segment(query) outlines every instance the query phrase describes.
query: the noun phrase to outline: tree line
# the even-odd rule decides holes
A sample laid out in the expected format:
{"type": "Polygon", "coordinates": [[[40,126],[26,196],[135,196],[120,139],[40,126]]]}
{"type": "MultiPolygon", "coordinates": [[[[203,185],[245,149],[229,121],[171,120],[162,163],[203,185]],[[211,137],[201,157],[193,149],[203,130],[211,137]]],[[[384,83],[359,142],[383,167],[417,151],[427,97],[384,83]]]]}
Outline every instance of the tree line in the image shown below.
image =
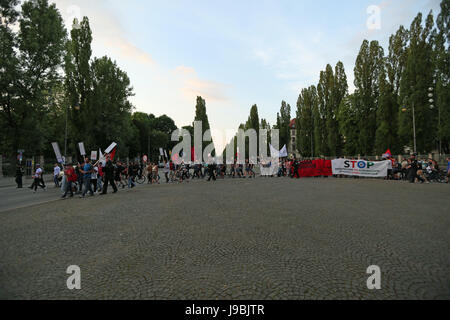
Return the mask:
{"type": "Polygon", "coordinates": [[[354,93],[349,94],[347,80],[343,63],[339,61],[334,68],[329,64],[320,74],[319,84],[302,89],[297,103],[297,148],[305,157],[318,156],[365,155],[382,154],[388,149],[397,154],[402,153],[406,147],[414,148],[413,121],[413,108],[415,120],[417,152],[423,153],[441,149],[443,153],[450,153],[450,126],[449,85],[450,65],[449,42],[449,0],[442,0],[441,11],[435,20],[432,11],[424,20],[421,12],[416,16],[408,30],[402,25],[390,38],[387,53],[377,41],[363,41],[354,68],[354,93]]]}
{"type": "MultiPolygon", "coordinates": [[[[20,0],[2,0],[0,4],[1,23],[0,34],[0,152],[15,159],[18,149],[25,149],[27,155],[55,156],[50,142],[58,142],[63,152],[76,157],[78,153],[78,142],[84,142],[89,151],[104,148],[113,141],[119,143],[119,157],[134,157],[145,153],[157,158],[160,147],[170,150],[174,145],[170,134],[177,128],[173,120],[165,115],[160,117],[136,111],[129,99],[134,95],[129,76],[109,57],[93,57],[91,47],[93,40],[88,17],[76,21],[68,34],[58,9],[46,0],[24,1],[19,8],[20,0]]],[[[440,13],[435,20],[432,11],[424,20],[421,13],[416,16],[409,29],[402,26],[390,38],[387,53],[377,41],[363,41],[354,68],[355,92],[350,95],[344,65],[339,61],[334,68],[329,64],[321,71],[318,84],[302,89],[297,102],[296,119],[296,147],[304,157],[318,156],[365,155],[381,154],[389,148],[394,153],[401,153],[406,146],[413,147],[413,106],[414,111],[418,152],[427,152],[441,148],[443,152],[450,153],[450,131],[449,82],[450,59],[449,48],[449,12],[450,0],[442,0],[440,13]]],[[[275,123],[272,127],[266,119],[260,119],[257,105],[252,105],[247,122],[240,125],[238,129],[278,129],[280,133],[280,146],[289,145],[291,138],[291,106],[283,101],[275,123]]],[[[205,100],[198,96],[194,121],[203,121],[203,133],[210,128],[205,100]]],[[[193,126],[186,126],[187,130],[193,135],[193,126]]]]}
{"type": "Polygon", "coordinates": [[[84,141],[87,151],[105,149],[113,140],[119,144],[119,157],[133,157],[149,153],[155,157],[159,156],[159,147],[168,149],[173,145],[170,140],[171,132],[177,128],[173,120],[167,116],[155,117],[154,115],[137,112],[129,99],[134,93],[127,73],[119,68],[114,60],[108,57],[93,57],[91,47],[93,39],[88,17],[84,17],[81,21],[75,21],[69,36],[60,13],[54,4],[49,4],[48,0],[25,1],[22,3],[18,0],[2,0],[0,4],[1,23],[0,28],[0,133],[2,138],[0,142],[0,154],[8,154],[13,164],[19,148],[25,150],[25,156],[43,155],[49,158],[55,158],[51,142],[58,142],[62,152],[75,159],[79,158],[78,143],[84,141]],[[67,147],[64,141],[67,132],[67,147]]]}

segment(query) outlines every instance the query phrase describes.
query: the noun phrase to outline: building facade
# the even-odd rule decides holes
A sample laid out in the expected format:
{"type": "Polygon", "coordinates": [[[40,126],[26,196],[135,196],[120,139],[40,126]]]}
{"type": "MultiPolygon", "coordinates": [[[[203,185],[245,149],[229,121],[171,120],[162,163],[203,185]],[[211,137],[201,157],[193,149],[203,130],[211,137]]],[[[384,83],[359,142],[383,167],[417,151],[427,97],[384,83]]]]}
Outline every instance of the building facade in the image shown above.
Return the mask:
{"type": "Polygon", "coordinates": [[[289,144],[287,147],[289,156],[291,157],[292,156],[300,157],[299,151],[297,150],[296,123],[296,119],[292,119],[289,126],[290,128],[290,139],[289,144]]]}

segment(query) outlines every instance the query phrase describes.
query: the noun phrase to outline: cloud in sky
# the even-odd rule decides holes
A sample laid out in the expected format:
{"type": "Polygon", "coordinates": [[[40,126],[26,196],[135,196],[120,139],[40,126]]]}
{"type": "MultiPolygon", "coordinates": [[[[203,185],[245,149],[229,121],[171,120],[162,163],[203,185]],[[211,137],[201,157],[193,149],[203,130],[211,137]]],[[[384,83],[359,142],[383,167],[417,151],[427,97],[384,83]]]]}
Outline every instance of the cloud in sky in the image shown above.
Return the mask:
{"type": "Polygon", "coordinates": [[[318,0],[313,2],[293,1],[263,1],[251,0],[239,3],[199,0],[195,2],[176,1],[166,2],[130,0],[126,2],[107,0],[53,0],[61,12],[69,30],[74,17],[89,16],[93,35],[93,50],[95,56],[109,55],[129,75],[136,94],[131,100],[138,110],[158,115],[166,114],[174,119],[179,126],[190,124],[194,116],[196,96],[200,95],[206,99],[211,126],[220,129],[235,128],[247,119],[251,105],[258,104],[260,116],[273,124],[282,100],[288,101],[294,109],[301,88],[317,84],[321,70],[325,69],[327,62],[333,66],[340,60],[344,63],[351,92],[353,88],[353,67],[363,39],[379,40],[386,51],[389,36],[402,24],[408,27],[419,10],[426,14],[432,8],[438,8],[440,0],[354,0],[340,2],[328,0],[318,0]],[[367,7],[375,4],[381,7],[381,30],[368,30],[366,23],[368,18],[367,7]]]}
{"type": "Polygon", "coordinates": [[[128,40],[123,28],[120,23],[120,20],[115,17],[114,12],[111,11],[104,1],[70,0],[51,0],[59,9],[65,22],[67,30],[71,30],[74,18],[80,21],[84,15],[88,17],[94,37],[93,46],[97,46],[99,41],[110,50],[117,53],[122,58],[132,60],[145,65],[152,65],[154,62],[150,54],[140,49],[128,40]]]}
{"type": "Polygon", "coordinates": [[[180,77],[181,77],[182,85],[180,89],[181,92],[187,101],[195,101],[197,96],[201,96],[208,101],[228,101],[229,99],[226,94],[226,90],[228,86],[217,82],[211,81],[203,80],[198,77],[197,73],[194,68],[190,67],[182,66],[178,66],[175,70],[175,74],[180,77]]]}

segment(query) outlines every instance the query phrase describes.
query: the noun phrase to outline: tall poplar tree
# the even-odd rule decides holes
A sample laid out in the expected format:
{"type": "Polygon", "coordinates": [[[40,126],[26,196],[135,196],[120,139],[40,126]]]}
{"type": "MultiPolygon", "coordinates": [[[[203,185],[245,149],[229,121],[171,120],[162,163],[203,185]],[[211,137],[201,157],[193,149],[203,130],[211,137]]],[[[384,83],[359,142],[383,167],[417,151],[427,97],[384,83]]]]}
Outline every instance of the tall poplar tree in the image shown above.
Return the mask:
{"type": "Polygon", "coordinates": [[[407,58],[406,67],[402,75],[400,87],[400,102],[405,111],[401,110],[400,113],[399,134],[402,142],[406,145],[413,146],[413,117],[412,113],[413,107],[415,112],[415,120],[417,147],[419,153],[432,151],[436,147],[435,143],[437,118],[434,111],[430,109],[430,105],[428,95],[428,89],[433,86],[434,79],[433,60],[433,44],[432,33],[434,22],[432,13],[430,12],[425,21],[425,26],[422,25],[422,13],[418,14],[411,25],[409,33],[409,46],[407,50],[407,58]]]}
{"type": "Polygon", "coordinates": [[[377,125],[377,115],[379,92],[379,82],[380,72],[383,65],[383,61],[384,51],[377,41],[368,42],[367,40],[364,40],[357,57],[354,71],[355,75],[355,99],[358,117],[358,123],[357,128],[359,131],[359,153],[365,155],[373,154],[375,145],[377,125]]]}
{"type": "Polygon", "coordinates": [[[304,157],[310,157],[314,156],[314,111],[317,107],[317,91],[315,85],[310,87],[302,90],[297,102],[297,118],[296,122],[297,124],[296,131],[297,135],[296,138],[297,144],[297,148],[304,157]]]}
{"type": "Polygon", "coordinates": [[[446,0],[443,0],[440,5],[441,11],[436,20],[437,28],[437,34],[435,38],[435,65],[436,71],[435,108],[434,112],[440,115],[440,126],[438,126],[437,140],[441,145],[442,152],[447,154],[450,153],[450,49],[449,51],[450,39],[449,27],[450,21],[450,1],[446,0]]]}
{"type": "MultiPolygon", "coordinates": [[[[206,102],[203,98],[199,96],[197,99],[196,107],[195,112],[195,121],[201,121],[202,123],[202,135],[204,135],[206,131],[210,129],[210,126],[206,109],[206,102]]],[[[203,150],[204,150],[206,146],[210,145],[212,142],[203,142],[203,150]]],[[[194,141],[193,139],[192,137],[192,141],[194,141]]],[[[215,153],[213,153],[214,157],[215,153]]]]}

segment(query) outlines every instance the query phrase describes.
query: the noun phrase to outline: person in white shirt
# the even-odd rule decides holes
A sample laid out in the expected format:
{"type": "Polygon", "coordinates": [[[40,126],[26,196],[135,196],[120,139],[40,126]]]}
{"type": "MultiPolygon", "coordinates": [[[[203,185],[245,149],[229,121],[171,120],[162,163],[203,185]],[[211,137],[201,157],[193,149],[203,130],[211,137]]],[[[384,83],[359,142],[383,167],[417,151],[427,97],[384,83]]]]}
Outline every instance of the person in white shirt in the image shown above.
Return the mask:
{"type": "Polygon", "coordinates": [[[37,191],[37,188],[38,186],[45,190],[46,192],[46,188],[45,183],[43,177],[43,171],[39,164],[37,164],[36,167],[36,171],[34,177],[34,181],[33,185],[34,189],[34,193],[38,192],[37,191]]]}
{"type": "Polygon", "coordinates": [[[58,164],[55,164],[54,167],[54,178],[55,188],[56,188],[60,187],[59,180],[60,175],[61,171],[61,169],[58,164]]]}
{"type": "Polygon", "coordinates": [[[164,161],[164,167],[163,171],[166,179],[166,183],[169,183],[169,179],[170,165],[167,161],[164,161]]]}
{"type": "Polygon", "coordinates": [[[98,171],[98,166],[94,166],[93,169],[94,170],[91,175],[91,184],[92,184],[94,188],[93,189],[94,193],[96,193],[98,188],[97,189],[98,171]]]}

